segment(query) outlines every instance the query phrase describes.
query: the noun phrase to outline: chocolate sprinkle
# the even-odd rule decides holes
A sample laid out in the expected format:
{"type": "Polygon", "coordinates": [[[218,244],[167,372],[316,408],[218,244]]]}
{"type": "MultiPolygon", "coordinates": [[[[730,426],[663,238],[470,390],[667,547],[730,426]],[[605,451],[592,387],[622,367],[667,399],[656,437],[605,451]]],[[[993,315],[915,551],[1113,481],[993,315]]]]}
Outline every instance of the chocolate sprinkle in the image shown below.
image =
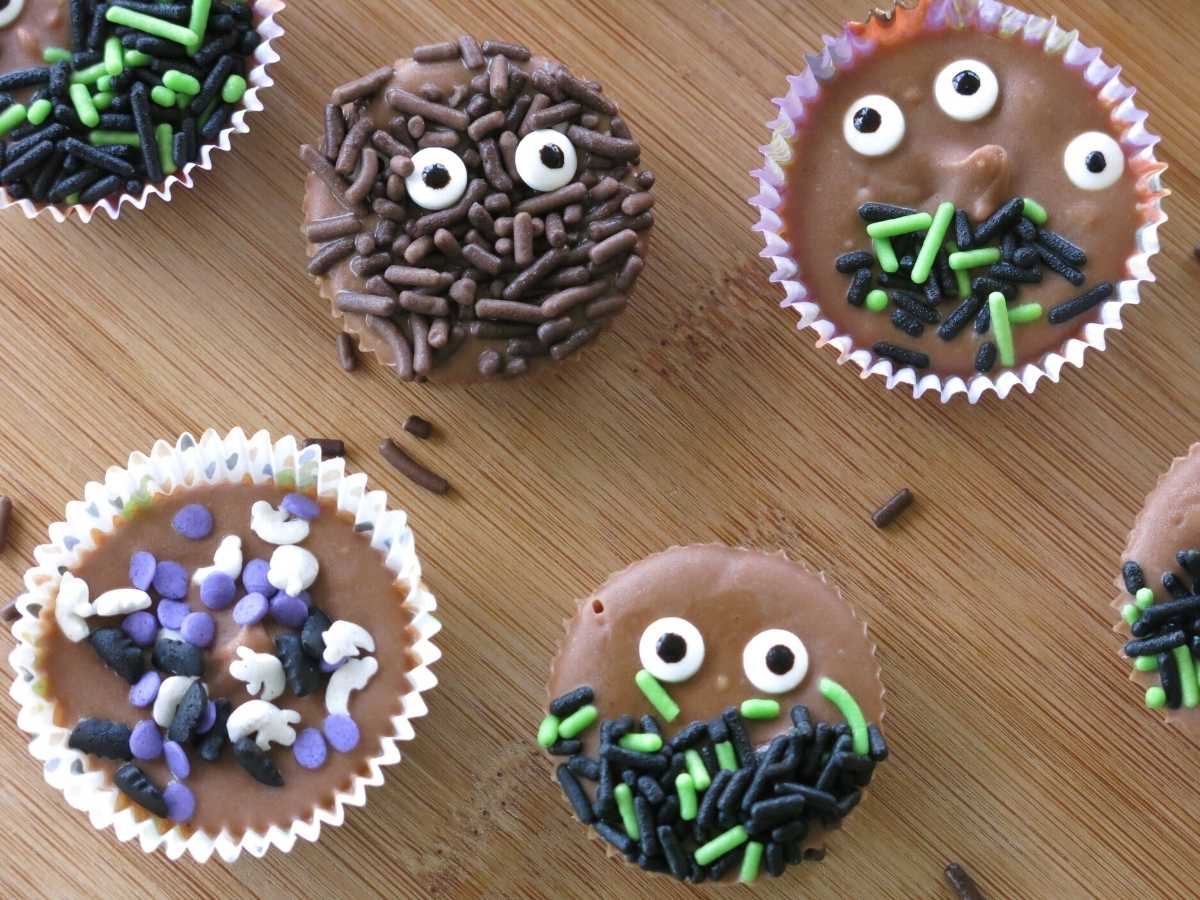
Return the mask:
{"type": "Polygon", "coordinates": [[[379,444],[379,450],[384,459],[411,481],[435,494],[444,495],[449,491],[449,483],[441,477],[414,460],[390,438],[386,438],[379,444]]]}
{"type": "Polygon", "coordinates": [[[903,488],[892,497],[871,515],[872,520],[876,527],[882,529],[894,523],[913,502],[913,493],[907,488],[903,488]]]}

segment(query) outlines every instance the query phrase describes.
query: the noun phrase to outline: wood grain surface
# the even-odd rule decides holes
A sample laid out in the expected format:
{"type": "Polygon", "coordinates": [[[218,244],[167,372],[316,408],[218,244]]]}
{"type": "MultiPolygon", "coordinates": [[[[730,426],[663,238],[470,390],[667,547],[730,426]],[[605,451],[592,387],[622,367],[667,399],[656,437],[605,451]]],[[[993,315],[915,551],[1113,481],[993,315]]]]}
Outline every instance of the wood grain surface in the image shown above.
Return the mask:
{"type": "Polygon", "coordinates": [[[1194,0],[1037,0],[1024,6],[1076,26],[1137,84],[1168,163],[1169,221],[1151,285],[1107,350],[1033,395],[944,407],[860,379],[799,333],[768,280],[747,198],[770,104],[822,34],[863,13],[866,1],[578,0],[296,0],[280,18],[287,31],[266,110],[193,191],[88,227],[0,214],[1,491],[17,501],[12,539],[0,562],[3,590],[15,594],[34,547],[87,480],[162,436],[232,426],[345,438],[351,462],[410,509],[444,628],[438,687],[401,766],[320,843],[231,865],[167,861],[97,832],[42,780],[6,694],[0,705],[0,891],[12,897],[679,897],[702,893],[607,860],[570,815],[532,741],[562,618],[611,571],[671,544],[710,540],[779,550],[828,572],[871,625],[890,692],[886,729],[894,754],[824,860],[759,884],[760,897],[944,897],[943,865],[961,860],[991,897],[1187,896],[1196,892],[1200,749],[1143,709],[1111,631],[1113,579],[1128,525],[1158,474],[1198,436],[1196,310],[1200,124],[1191,69],[1200,15],[1194,0]],[[302,269],[300,142],[314,138],[329,88],[412,48],[463,31],[520,39],[601,80],[625,111],[659,180],[655,247],[631,309],[595,353],[541,380],[446,390],[407,386],[373,364],[347,376],[334,364],[334,324],[302,269]],[[446,499],[419,492],[386,466],[374,448],[412,412],[436,422],[435,440],[404,443],[456,486],[446,499]],[[895,529],[872,527],[870,510],[906,484],[919,499],[895,529]]]}

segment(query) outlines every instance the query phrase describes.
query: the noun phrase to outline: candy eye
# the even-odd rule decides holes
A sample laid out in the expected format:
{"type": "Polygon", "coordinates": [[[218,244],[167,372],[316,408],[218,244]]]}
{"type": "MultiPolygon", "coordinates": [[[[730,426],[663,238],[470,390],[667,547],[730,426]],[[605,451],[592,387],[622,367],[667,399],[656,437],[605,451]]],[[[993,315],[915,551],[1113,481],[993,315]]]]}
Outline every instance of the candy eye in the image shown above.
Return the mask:
{"type": "Polygon", "coordinates": [[[657,620],[645,629],[639,643],[639,655],[643,668],[647,670],[658,680],[673,683],[682,682],[693,676],[703,663],[705,651],[703,638],[695,626],[680,617],[666,617],[657,620]]]}
{"type": "Polygon", "coordinates": [[[1064,153],[1063,163],[1066,173],[1074,185],[1080,189],[1093,191],[1106,189],[1116,183],[1123,173],[1125,164],[1124,155],[1120,146],[1112,137],[1102,132],[1094,131],[1080,134],[1069,143],[1064,153]]]}
{"type": "Polygon", "coordinates": [[[6,0],[0,0],[0,28],[4,28],[12,24],[20,15],[23,9],[24,0],[6,0]]]}
{"type": "Polygon", "coordinates": [[[906,125],[903,113],[894,101],[884,95],[866,95],[852,104],[845,115],[843,126],[845,139],[852,149],[865,156],[882,156],[894,150],[904,137],[906,125]]]}
{"type": "Polygon", "coordinates": [[[787,693],[797,687],[805,676],[808,666],[808,655],[805,646],[794,633],[781,629],[768,629],[758,634],[747,643],[743,652],[743,669],[748,680],[759,690],[773,694],[787,693]]]}
{"type": "Polygon", "coordinates": [[[429,147],[420,150],[412,156],[413,172],[407,176],[405,184],[408,195],[418,206],[430,210],[442,210],[454,205],[465,193],[468,180],[466,166],[458,155],[446,148],[429,147]]]}
{"type": "Polygon", "coordinates": [[[544,129],[531,132],[520,140],[515,152],[515,163],[518,174],[528,187],[536,191],[547,192],[560,188],[571,182],[577,170],[577,155],[573,144],[560,132],[550,129],[544,129]]]}
{"type": "Polygon", "coordinates": [[[944,112],[953,119],[965,122],[977,121],[987,115],[995,106],[999,93],[999,85],[996,75],[990,67],[981,61],[970,59],[963,59],[954,62],[942,69],[935,80],[934,89],[935,98],[944,112]]]}

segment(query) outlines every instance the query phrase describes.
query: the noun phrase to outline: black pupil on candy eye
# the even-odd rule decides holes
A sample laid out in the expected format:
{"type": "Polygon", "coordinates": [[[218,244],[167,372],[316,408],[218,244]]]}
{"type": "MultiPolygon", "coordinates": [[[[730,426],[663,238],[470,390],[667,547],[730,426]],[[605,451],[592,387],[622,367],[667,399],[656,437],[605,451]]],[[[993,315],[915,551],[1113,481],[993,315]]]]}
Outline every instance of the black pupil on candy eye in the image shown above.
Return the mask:
{"type": "Polygon", "coordinates": [[[427,186],[433,189],[440,189],[445,187],[450,181],[450,174],[444,165],[436,163],[425,168],[422,174],[422,179],[427,186]]]}
{"type": "Polygon", "coordinates": [[[881,117],[876,109],[869,107],[862,107],[856,111],[853,119],[853,123],[856,130],[862,133],[872,133],[878,130],[881,124],[881,117]]]}
{"type": "Polygon", "coordinates": [[[561,147],[553,143],[548,143],[543,145],[540,151],[540,158],[542,162],[547,168],[554,169],[559,169],[565,164],[565,156],[561,147]]]}
{"type": "Polygon", "coordinates": [[[777,644],[771,647],[767,653],[765,659],[767,667],[773,674],[784,675],[792,669],[795,661],[794,653],[786,646],[777,644]]]}
{"type": "Polygon", "coordinates": [[[979,89],[981,85],[980,79],[974,71],[968,70],[963,70],[954,76],[953,83],[956,92],[962,95],[969,96],[975,94],[979,89]]]}
{"type": "Polygon", "coordinates": [[[683,637],[675,633],[665,633],[659,639],[656,646],[656,651],[661,660],[669,664],[676,663],[683,659],[687,651],[687,643],[683,637]]]}
{"type": "Polygon", "coordinates": [[[1096,174],[1103,172],[1107,166],[1107,161],[1103,153],[1099,151],[1093,151],[1085,158],[1085,165],[1089,172],[1096,174]]]}

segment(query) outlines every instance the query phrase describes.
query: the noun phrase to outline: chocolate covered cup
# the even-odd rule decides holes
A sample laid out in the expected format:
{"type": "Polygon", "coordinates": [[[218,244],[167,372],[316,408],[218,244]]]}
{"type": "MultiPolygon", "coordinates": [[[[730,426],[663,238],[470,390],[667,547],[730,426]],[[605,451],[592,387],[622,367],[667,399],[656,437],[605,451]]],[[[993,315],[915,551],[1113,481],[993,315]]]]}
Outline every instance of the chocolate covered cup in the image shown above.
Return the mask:
{"type": "Polygon", "coordinates": [[[758,179],[759,224],[789,307],[845,360],[919,394],[935,389],[944,400],[963,392],[973,402],[990,389],[1004,396],[1018,383],[1031,391],[1043,375],[1056,381],[1064,362],[1081,365],[1086,347],[1104,348],[1104,331],[1120,327],[1120,307],[1138,301],[1138,283],[1151,279],[1147,260],[1158,250],[1163,168],[1132,92],[1094,50],[1052,21],[989,0],[923,0],[848,26],[788,85],[758,179]]]}

